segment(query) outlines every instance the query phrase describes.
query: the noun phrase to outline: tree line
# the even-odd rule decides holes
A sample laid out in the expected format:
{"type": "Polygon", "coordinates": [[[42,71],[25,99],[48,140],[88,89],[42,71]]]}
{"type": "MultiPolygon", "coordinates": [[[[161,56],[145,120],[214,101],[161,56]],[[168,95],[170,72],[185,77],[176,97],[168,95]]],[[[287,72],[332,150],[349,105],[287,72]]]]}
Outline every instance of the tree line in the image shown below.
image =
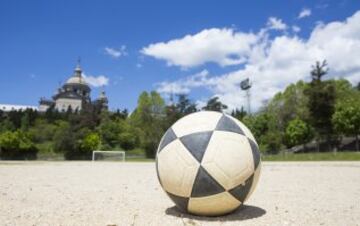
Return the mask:
{"type": "MultiPolygon", "coordinates": [[[[30,109],[22,111],[0,112],[0,158],[5,159],[35,159],[38,153],[62,153],[66,159],[89,159],[93,150],[121,150],[143,153],[149,158],[154,158],[158,143],[164,133],[175,121],[188,114],[201,110],[228,111],[228,107],[220,101],[218,97],[211,97],[203,108],[199,109],[197,105],[184,94],[177,95],[176,101],[167,104],[160,94],[155,91],[141,93],[138,99],[137,106],[131,114],[125,109],[113,112],[102,110],[100,106],[87,105],[79,112],[74,112],[70,109],[66,112],[59,112],[50,107],[44,114],[30,109]]],[[[316,62],[310,73],[311,82],[300,81],[290,85],[282,92],[278,93],[254,114],[248,114],[243,108],[231,110],[231,115],[240,120],[250,128],[258,142],[261,151],[265,153],[276,153],[280,150],[298,146],[302,146],[304,151],[311,150],[307,146],[312,140],[316,145],[315,151],[329,151],[339,148],[343,137],[354,137],[356,149],[359,150],[360,119],[360,83],[355,87],[348,81],[344,79],[325,79],[328,72],[326,61],[323,62],[316,62]]]]}

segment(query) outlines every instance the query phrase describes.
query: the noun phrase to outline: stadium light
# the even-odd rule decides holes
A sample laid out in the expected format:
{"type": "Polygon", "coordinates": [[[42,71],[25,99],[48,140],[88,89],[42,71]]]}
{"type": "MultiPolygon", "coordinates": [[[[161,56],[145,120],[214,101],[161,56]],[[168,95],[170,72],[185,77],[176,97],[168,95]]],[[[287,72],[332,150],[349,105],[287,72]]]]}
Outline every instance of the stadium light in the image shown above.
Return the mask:
{"type": "Polygon", "coordinates": [[[248,113],[250,116],[251,112],[250,95],[250,90],[252,86],[252,84],[249,79],[250,78],[248,78],[244,79],[244,80],[240,82],[240,86],[241,90],[245,91],[246,93],[247,102],[248,108],[248,113]]]}

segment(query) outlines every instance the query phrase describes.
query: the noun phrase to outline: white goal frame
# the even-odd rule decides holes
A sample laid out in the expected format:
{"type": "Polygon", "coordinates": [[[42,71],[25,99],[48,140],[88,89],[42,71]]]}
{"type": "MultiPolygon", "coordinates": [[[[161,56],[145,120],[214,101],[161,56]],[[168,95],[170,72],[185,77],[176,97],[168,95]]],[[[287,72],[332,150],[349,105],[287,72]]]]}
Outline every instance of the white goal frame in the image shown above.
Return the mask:
{"type": "Polygon", "coordinates": [[[93,150],[92,157],[92,162],[96,161],[95,160],[95,154],[98,153],[110,153],[112,154],[117,153],[121,153],[122,155],[122,162],[125,162],[125,151],[105,151],[95,150],[94,152],[93,150]]]}

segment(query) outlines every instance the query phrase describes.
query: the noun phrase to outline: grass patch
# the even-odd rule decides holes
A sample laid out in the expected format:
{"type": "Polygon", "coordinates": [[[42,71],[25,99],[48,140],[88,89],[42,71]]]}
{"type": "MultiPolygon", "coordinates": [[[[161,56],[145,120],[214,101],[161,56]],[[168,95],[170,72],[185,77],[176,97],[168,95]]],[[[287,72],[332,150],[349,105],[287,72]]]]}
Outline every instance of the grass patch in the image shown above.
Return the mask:
{"type": "Polygon", "coordinates": [[[319,153],[282,153],[274,155],[262,155],[262,160],[265,161],[360,161],[360,152],[335,152],[337,153],[331,152],[321,152],[319,153]]]}
{"type": "Polygon", "coordinates": [[[126,155],[131,156],[145,156],[145,150],[140,148],[136,148],[131,150],[126,151],[126,155]]]}
{"type": "Polygon", "coordinates": [[[146,158],[130,158],[125,160],[127,161],[125,162],[154,162],[155,160],[156,159],[146,158]]]}

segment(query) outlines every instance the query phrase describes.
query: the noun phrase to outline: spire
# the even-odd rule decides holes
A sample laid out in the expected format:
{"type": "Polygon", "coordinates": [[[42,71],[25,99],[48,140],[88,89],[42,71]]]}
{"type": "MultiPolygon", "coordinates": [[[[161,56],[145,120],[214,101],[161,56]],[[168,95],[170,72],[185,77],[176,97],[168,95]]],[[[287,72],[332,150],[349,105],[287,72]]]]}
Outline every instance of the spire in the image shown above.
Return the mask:
{"type": "Polygon", "coordinates": [[[81,59],[79,56],[78,58],[76,67],[74,71],[74,77],[80,77],[81,79],[82,71],[82,70],[80,66],[81,60],[81,59]]]}

